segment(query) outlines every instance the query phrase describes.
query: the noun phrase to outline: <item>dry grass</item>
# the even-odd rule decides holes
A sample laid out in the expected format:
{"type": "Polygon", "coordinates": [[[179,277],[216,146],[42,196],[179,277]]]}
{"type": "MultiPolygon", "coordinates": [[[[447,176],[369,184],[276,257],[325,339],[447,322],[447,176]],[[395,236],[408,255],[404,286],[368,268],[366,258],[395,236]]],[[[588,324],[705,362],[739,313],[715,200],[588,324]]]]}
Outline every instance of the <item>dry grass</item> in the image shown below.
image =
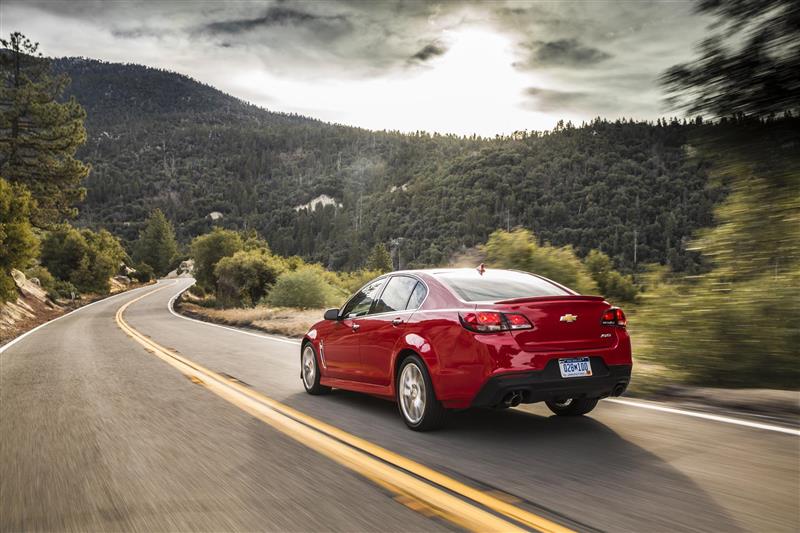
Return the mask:
{"type": "Polygon", "coordinates": [[[216,323],[256,329],[270,333],[291,337],[302,337],[312,325],[322,319],[324,309],[315,309],[305,310],[289,308],[271,308],[267,307],[220,309],[206,308],[183,300],[178,307],[181,312],[190,316],[216,323]]]}

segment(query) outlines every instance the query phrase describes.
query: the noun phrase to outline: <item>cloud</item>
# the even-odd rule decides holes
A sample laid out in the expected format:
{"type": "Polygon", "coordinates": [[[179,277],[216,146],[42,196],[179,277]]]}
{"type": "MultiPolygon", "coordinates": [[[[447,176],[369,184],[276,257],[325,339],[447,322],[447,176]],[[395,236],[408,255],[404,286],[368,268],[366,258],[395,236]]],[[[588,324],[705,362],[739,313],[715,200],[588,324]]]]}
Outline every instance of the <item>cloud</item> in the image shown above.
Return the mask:
{"type": "Polygon", "coordinates": [[[424,62],[434,57],[440,56],[446,53],[447,49],[438,43],[429,43],[410,57],[408,61],[415,62],[424,62]]]}
{"type": "MultiPolygon", "coordinates": [[[[623,103],[617,95],[610,91],[599,89],[595,91],[565,90],[536,87],[528,87],[522,92],[526,98],[522,105],[523,108],[532,111],[550,114],[563,117],[572,116],[582,116],[586,117],[607,116],[611,113],[616,114],[623,103]]],[[[629,105],[629,109],[637,114],[641,111],[634,105],[629,105]]]]}
{"type": "Polygon", "coordinates": [[[138,63],[184,73],[243,98],[281,110],[308,114],[338,122],[381,128],[417,129],[416,122],[433,131],[478,131],[485,134],[508,132],[533,124],[542,129],[562,118],[578,121],[596,116],[654,118],[661,114],[661,90],[656,81],[661,71],[692,58],[693,43],[705,37],[707,20],[693,13],[689,2],[541,2],[453,0],[431,2],[340,0],[244,0],[240,1],[130,0],[111,2],[96,0],[0,0],[1,26],[22,31],[41,43],[44,54],[86,56],[108,61],[138,63]],[[475,88],[484,82],[475,63],[508,69],[508,83],[477,94],[469,104],[470,112],[441,113],[442,103],[421,105],[436,77],[456,68],[475,88]],[[463,36],[479,32],[495,36],[500,44],[494,49],[479,41],[471,49],[463,36]],[[394,113],[399,108],[418,111],[394,113]]]}
{"type": "Polygon", "coordinates": [[[262,16],[221,21],[207,23],[201,27],[201,31],[205,31],[214,34],[236,34],[261,28],[279,25],[286,26],[314,25],[346,22],[346,17],[342,15],[318,15],[296,9],[277,6],[272,6],[262,16]]]}
{"type": "Polygon", "coordinates": [[[528,56],[525,61],[515,64],[520,68],[527,69],[556,66],[563,67],[583,67],[595,65],[609,59],[614,56],[597,48],[583,44],[575,38],[546,41],[536,41],[524,44],[523,47],[528,50],[528,56]]]}

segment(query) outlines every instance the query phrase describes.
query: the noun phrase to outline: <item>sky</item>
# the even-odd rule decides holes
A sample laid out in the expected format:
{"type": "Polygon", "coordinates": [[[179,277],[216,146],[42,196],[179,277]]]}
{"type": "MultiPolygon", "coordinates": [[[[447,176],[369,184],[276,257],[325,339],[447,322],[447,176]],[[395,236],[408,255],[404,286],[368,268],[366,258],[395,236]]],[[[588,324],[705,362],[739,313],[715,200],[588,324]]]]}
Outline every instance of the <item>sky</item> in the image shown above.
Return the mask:
{"type": "Polygon", "coordinates": [[[692,59],[696,45],[706,36],[709,20],[692,12],[692,1],[557,1],[433,2],[331,0],[319,1],[175,1],[3,0],[0,4],[0,34],[21,31],[38,43],[46,57],[80,56],[114,62],[136,63],[179,72],[270,110],[297,113],[327,121],[378,130],[423,131],[490,136],[524,130],[551,130],[561,120],[579,123],[598,117],[652,119],[673,114],[665,105],[657,77],[667,68],[692,59]]]}

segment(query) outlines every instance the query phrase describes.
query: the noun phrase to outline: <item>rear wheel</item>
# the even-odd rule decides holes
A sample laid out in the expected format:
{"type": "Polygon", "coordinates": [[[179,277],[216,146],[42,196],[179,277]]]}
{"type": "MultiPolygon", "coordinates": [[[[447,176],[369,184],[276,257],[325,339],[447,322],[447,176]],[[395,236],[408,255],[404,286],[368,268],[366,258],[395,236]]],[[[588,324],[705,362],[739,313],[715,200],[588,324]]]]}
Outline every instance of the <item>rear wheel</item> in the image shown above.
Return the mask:
{"type": "Polygon", "coordinates": [[[405,423],[410,429],[418,431],[427,431],[441,428],[445,420],[446,410],[436,398],[431,379],[424,364],[418,356],[410,356],[402,362],[398,375],[396,390],[396,397],[400,413],[405,423]]]}
{"type": "Polygon", "coordinates": [[[590,412],[594,409],[598,402],[598,398],[588,398],[580,399],[568,398],[570,399],[557,400],[546,400],[546,404],[552,412],[559,416],[578,416],[586,414],[590,412]]]}
{"type": "Polygon", "coordinates": [[[320,384],[320,373],[318,365],[318,360],[314,349],[311,343],[306,343],[301,353],[301,378],[305,388],[308,393],[314,395],[327,394],[332,388],[320,384]]]}

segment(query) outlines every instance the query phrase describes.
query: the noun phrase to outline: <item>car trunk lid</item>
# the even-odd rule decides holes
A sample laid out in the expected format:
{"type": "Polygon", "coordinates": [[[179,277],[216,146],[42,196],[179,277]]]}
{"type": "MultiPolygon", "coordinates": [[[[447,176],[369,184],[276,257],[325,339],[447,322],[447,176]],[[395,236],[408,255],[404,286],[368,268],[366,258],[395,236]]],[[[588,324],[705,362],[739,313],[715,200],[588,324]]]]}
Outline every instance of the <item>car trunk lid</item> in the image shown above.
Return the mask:
{"type": "Polygon", "coordinates": [[[534,328],[511,332],[522,348],[527,351],[577,351],[612,347],[617,340],[613,327],[601,325],[602,313],[611,306],[602,297],[592,296],[568,295],[525,298],[497,301],[491,307],[504,313],[521,313],[533,324],[534,328]]]}

